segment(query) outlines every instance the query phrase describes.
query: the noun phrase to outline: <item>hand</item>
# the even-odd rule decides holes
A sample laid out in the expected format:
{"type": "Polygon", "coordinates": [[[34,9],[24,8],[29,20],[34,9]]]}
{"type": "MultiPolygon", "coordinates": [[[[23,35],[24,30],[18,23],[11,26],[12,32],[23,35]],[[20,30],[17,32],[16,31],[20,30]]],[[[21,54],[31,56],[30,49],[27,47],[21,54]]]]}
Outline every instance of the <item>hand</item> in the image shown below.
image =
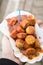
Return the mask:
{"type": "MultiPolygon", "coordinates": [[[[11,47],[10,43],[7,37],[4,36],[2,42],[2,58],[6,58],[12,60],[20,65],[24,64],[19,60],[19,59],[14,56],[13,51],[11,47]]],[[[37,20],[38,25],[39,24],[42,23],[41,20],[37,20]]]]}
{"type": "Polygon", "coordinates": [[[7,37],[4,36],[2,42],[2,58],[6,58],[12,60],[20,65],[22,65],[22,63],[19,59],[15,57],[12,49],[9,41],[7,37]]]}

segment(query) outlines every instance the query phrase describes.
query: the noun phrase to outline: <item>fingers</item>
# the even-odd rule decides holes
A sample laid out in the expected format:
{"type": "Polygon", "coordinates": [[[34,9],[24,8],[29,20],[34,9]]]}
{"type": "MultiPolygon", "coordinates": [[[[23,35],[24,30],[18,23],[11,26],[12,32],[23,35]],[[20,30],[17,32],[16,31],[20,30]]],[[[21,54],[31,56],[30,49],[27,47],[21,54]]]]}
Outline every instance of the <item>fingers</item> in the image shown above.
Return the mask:
{"type": "Polygon", "coordinates": [[[12,51],[10,43],[7,37],[4,36],[2,40],[2,51],[6,53],[9,53],[9,51],[12,51]]]}
{"type": "Polygon", "coordinates": [[[2,40],[2,57],[10,59],[13,57],[13,52],[9,41],[7,37],[4,36],[2,40]]]}
{"type": "Polygon", "coordinates": [[[3,58],[7,58],[12,60],[21,65],[22,63],[19,59],[14,56],[14,53],[12,49],[9,41],[7,37],[4,36],[2,40],[2,56],[3,58]]]}

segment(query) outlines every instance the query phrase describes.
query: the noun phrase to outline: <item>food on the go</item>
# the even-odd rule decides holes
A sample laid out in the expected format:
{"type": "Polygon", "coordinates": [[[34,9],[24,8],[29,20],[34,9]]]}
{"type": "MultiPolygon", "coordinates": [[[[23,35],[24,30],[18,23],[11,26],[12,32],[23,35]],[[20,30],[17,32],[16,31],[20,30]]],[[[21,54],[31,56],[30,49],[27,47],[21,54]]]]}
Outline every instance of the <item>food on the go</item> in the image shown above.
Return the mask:
{"type": "Polygon", "coordinates": [[[26,33],[18,33],[17,36],[18,38],[22,38],[22,39],[26,37],[26,33]]]}
{"type": "Polygon", "coordinates": [[[25,51],[26,49],[31,48],[31,45],[28,45],[25,41],[24,46],[25,51]]]}
{"type": "Polygon", "coordinates": [[[29,34],[34,34],[35,33],[35,29],[34,26],[28,26],[26,29],[26,33],[29,34]]]}
{"type": "Polygon", "coordinates": [[[40,43],[38,39],[36,39],[35,44],[35,48],[40,48],[40,43]]]}
{"type": "Polygon", "coordinates": [[[26,43],[30,45],[31,44],[35,43],[35,37],[31,35],[27,35],[25,39],[26,43]]]}
{"type": "Polygon", "coordinates": [[[26,51],[26,55],[29,56],[30,55],[34,55],[35,53],[35,49],[33,48],[28,48],[26,51]]]}
{"type": "Polygon", "coordinates": [[[12,26],[16,24],[18,22],[16,17],[12,17],[14,18],[11,18],[11,21],[10,18],[8,24],[12,26]]]}
{"type": "Polygon", "coordinates": [[[16,38],[17,37],[17,33],[16,30],[13,30],[10,35],[12,38],[16,38]]]}
{"type": "Polygon", "coordinates": [[[18,49],[19,47],[20,52],[24,55],[30,59],[32,59],[38,56],[39,56],[39,55],[42,51],[40,44],[36,36],[35,31],[35,26],[36,20],[34,16],[32,15],[21,15],[21,19],[19,23],[18,16],[16,17],[14,17],[6,19],[8,24],[8,28],[10,33],[10,36],[14,39],[16,43],[15,44],[18,49]]]}
{"type": "Polygon", "coordinates": [[[29,25],[35,25],[36,21],[35,17],[33,15],[29,15],[28,17],[27,15],[28,22],[29,20],[29,25]]]}
{"type": "Polygon", "coordinates": [[[21,39],[17,39],[16,42],[16,46],[21,49],[22,49],[24,45],[24,41],[21,39]]]}
{"type": "Polygon", "coordinates": [[[20,22],[21,27],[26,28],[28,26],[29,22],[27,19],[23,19],[25,20],[22,20],[22,22],[20,22]]]}
{"type": "Polygon", "coordinates": [[[23,33],[26,32],[24,30],[20,25],[19,23],[17,26],[17,32],[18,32],[21,33],[19,32],[23,33]]]}

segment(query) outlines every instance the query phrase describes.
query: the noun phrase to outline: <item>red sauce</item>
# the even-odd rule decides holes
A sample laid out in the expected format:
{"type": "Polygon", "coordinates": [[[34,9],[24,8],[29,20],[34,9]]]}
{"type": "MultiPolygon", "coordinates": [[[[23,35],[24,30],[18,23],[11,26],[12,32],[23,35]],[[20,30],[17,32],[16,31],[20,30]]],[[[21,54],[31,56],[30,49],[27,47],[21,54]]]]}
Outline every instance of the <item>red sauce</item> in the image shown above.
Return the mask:
{"type": "Polygon", "coordinates": [[[41,53],[43,53],[43,50],[40,50],[41,53]]]}

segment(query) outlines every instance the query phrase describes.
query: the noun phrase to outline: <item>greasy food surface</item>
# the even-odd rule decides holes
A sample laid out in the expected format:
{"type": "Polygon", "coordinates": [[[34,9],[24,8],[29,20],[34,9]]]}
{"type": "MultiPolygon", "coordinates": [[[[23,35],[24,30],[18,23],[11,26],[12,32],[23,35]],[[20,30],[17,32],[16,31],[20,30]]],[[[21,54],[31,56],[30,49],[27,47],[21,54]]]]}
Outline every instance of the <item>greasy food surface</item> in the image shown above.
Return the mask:
{"type": "Polygon", "coordinates": [[[34,16],[32,15],[21,15],[21,19],[22,19],[19,23],[18,20],[18,16],[16,17],[14,17],[6,19],[7,23],[8,23],[8,27],[10,34],[10,36],[14,39],[16,43],[15,44],[18,49],[19,47],[20,52],[24,55],[30,59],[32,59],[38,56],[40,56],[38,55],[42,52],[40,52],[41,50],[40,44],[36,36],[35,31],[35,26],[36,20],[34,16]]]}
{"type": "Polygon", "coordinates": [[[25,41],[28,43],[26,44],[31,44],[35,43],[35,37],[31,35],[27,35],[25,39],[25,41]]]}
{"type": "Polygon", "coordinates": [[[26,33],[29,34],[33,34],[34,36],[35,30],[34,26],[28,26],[26,29],[26,33]]]}
{"type": "Polygon", "coordinates": [[[17,39],[16,42],[16,46],[21,49],[23,48],[24,42],[22,39],[17,39]]]}

